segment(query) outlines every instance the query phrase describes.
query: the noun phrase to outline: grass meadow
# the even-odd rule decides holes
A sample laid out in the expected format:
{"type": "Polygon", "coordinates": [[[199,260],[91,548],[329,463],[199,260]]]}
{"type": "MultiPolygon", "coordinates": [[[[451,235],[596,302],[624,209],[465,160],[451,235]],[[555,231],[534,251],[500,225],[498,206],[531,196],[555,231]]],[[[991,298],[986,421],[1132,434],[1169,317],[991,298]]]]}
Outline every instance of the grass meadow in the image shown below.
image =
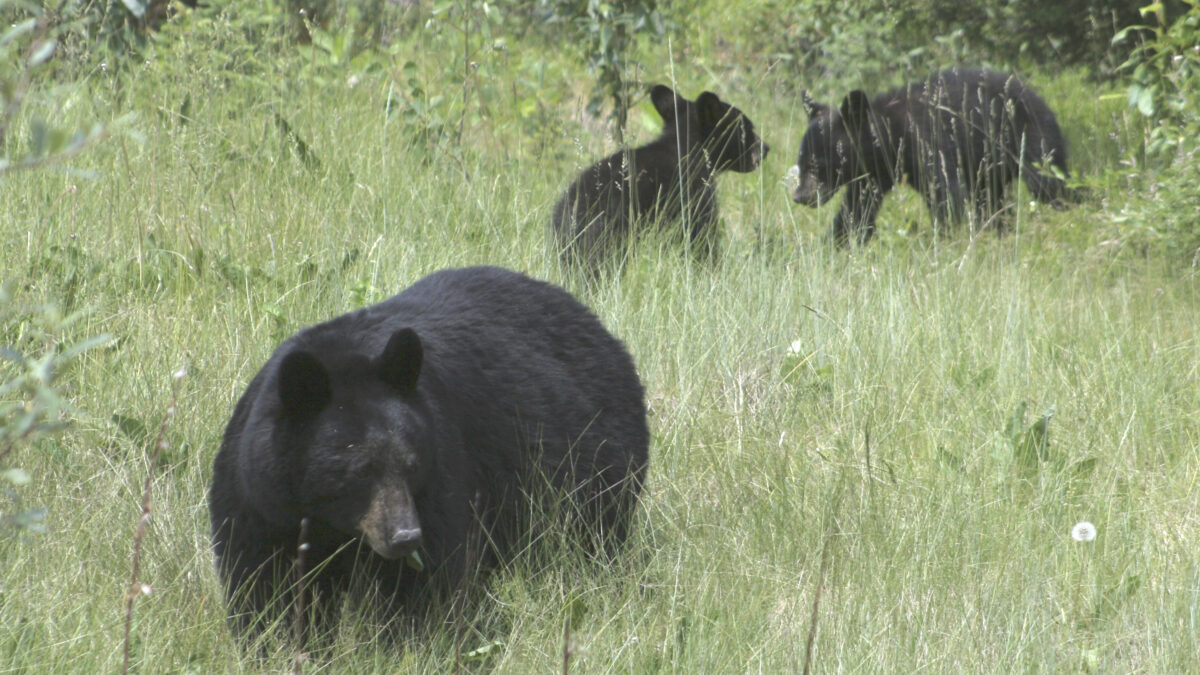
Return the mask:
{"type": "MultiPolygon", "coordinates": [[[[254,44],[221,12],[181,18],[165,28],[145,59],[83,70],[52,115],[67,126],[126,119],[103,140],[59,167],[7,175],[0,184],[0,267],[21,300],[89,313],[57,338],[66,344],[107,332],[114,340],[85,354],[62,382],[76,410],[72,427],[6,457],[33,477],[18,498],[47,509],[47,533],[0,536],[0,673],[114,672],[122,668],[124,605],[144,481],[152,474],[153,515],[143,543],[139,580],[153,589],[134,603],[132,669],[145,673],[280,672],[293,667],[293,653],[280,641],[264,661],[246,657],[228,631],[208,539],[207,489],[216,450],[234,402],[279,341],[306,325],[388,297],[434,269],[475,264],[497,264],[566,285],[625,341],[637,362],[651,407],[651,468],[630,551],[605,571],[567,554],[550,564],[522,562],[491,575],[478,605],[411,640],[387,641],[350,615],[329,653],[304,665],[306,672],[548,672],[565,670],[588,673],[737,673],[824,672],[1196,672],[1200,644],[1200,277],[1190,258],[1124,245],[1121,227],[1161,196],[1136,160],[1146,129],[1118,85],[1098,85],[1079,71],[1021,70],[1059,115],[1087,201],[1064,212],[1033,204],[1018,190],[1009,233],[933,232],[919,197],[899,189],[885,203],[877,239],[864,249],[833,250],[824,237],[837,204],[814,210],[791,203],[783,185],[806,122],[798,91],[806,87],[831,102],[862,81],[797,81],[797,73],[727,46],[718,29],[739,30],[734,12],[708,9],[710,24],[690,38],[641,46],[639,78],[675,84],[689,98],[708,88],[747,112],[773,149],[758,173],[720,177],[724,251],[716,264],[695,263],[674,247],[643,243],[631,252],[621,272],[590,286],[560,269],[547,228],[553,202],[581,168],[614,149],[605,123],[583,112],[587,72],[568,52],[517,41],[475,54],[479,74],[447,80],[465,62],[420,24],[406,24],[367,67],[276,36],[254,44]],[[153,440],[177,386],[178,398],[161,457],[152,465],[153,440]],[[1098,528],[1094,542],[1073,541],[1071,527],[1086,519],[1098,528]]],[[[643,100],[629,118],[634,142],[655,134],[653,109],[643,100]]],[[[3,325],[5,342],[18,340],[28,325],[3,325]]]]}

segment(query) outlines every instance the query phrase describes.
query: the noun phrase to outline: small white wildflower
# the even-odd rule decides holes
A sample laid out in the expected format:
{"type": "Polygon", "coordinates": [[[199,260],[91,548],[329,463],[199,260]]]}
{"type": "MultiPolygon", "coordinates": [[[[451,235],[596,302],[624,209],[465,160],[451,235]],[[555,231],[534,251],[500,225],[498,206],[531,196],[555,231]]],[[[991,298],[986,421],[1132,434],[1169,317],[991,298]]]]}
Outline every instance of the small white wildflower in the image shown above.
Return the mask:
{"type": "Polygon", "coordinates": [[[798,165],[793,165],[788,169],[783,178],[784,185],[791,189],[793,189],[800,184],[800,169],[798,165]]]}
{"type": "Polygon", "coordinates": [[[358,85],[361,79],[356,75],[351,75],[347,81],[348,87],[352,88],[358,85]]]}
{"type": "Polygon", "coordinates": [[[798,355],[803,353],[804,344],[802,339],[795,339],[790,345],[787,352],[791,355],[798,355]]]}
{"type": "Polygon", "coordinates": [[[1080,521],[1071,529],[1071,537],[1078,542],[1088,542],[1092,541],[1096,538],[1097,532],[1096,527],[1091,523],[1087,521],[1080,521]]]}

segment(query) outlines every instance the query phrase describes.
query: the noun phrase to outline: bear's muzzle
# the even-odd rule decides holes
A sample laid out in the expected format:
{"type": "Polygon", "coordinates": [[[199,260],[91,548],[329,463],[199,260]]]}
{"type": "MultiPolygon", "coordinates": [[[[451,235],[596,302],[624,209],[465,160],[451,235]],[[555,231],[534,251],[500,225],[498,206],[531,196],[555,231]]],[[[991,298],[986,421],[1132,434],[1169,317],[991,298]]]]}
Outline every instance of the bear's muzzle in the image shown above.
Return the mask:
{"type": "Polygon", "coordinates": [[[386,483],[377,487],[367,510],[359,522],[358,528],[365,541],[375,553],[388,560],[397,560],[413,553],[419,548],[423,535],[412,494],[403,480],[390,483],[386,483]]]}

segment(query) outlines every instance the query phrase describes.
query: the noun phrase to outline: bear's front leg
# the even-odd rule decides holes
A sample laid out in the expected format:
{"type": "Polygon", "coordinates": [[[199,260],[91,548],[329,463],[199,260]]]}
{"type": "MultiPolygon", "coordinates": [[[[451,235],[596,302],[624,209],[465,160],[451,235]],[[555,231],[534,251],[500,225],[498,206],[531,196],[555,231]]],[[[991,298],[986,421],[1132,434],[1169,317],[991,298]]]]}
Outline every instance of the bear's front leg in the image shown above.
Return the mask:
{"type": "Polygon", "coordinates": [[[835,243],[840,246],[847,246],[852,239],[859,245],[865,245],[873,235],[875,227],[875,219],[881,206],[883,195],[877,185],[867,179],[848,185],[841,207],[835,217],[831,234],[835,243]]]}
{"type": "Polygon", "coordinates": [[[957,158],[949,153],[939,152],[935,160],[924,169],[919,176],[918,188],[925,200],[930,213],[935,234],[946,227],[960,222],[965,218],[970,194],[967,188],[969,177],[965,175],[957,158]]]}
{"type": "Polygon", "coordinates": [[[261,545],[243,544],[240,548],[218,552],[218,564],[221,575],[225,577],[229,610],[228,620],[236,636],[254,639],[279,619],[282,606],[289,604],[285,599],[277,597],[278,580],[288,566],[281,552],[261,545]]]}
{"type": "Polygon", "coordinates": [[[719,255],[720,239],[715,191],[707,190],[700,193],[693,208],[687,211],[688,245],[691,254],[695,260],[707,262],[714,262],[719,255]]]}

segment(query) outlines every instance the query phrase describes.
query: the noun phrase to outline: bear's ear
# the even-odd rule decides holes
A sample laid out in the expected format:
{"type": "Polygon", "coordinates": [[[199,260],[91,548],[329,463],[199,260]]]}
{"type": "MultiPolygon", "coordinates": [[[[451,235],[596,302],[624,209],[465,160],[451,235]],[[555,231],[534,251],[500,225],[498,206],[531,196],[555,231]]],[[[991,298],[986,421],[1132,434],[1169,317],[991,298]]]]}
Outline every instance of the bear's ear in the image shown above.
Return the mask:
{"type": "Polygon", "coordinates": [[[870,110],[870,102],[866,93],[860,90],[853,90],[846,97],[842,103],[840,111],[845,124],[850,129],[854,131],[864,131],[867,127],[870,110]]]}
{"type": "Polygon", "coordinates": [[[666,124],[671,124],[676,120],[677,115],[685,112],[688,101],[677,95],[667,86],[659,84],[652,87],[650,94],[651,102],[666,124]]]}
{"type": "Polygon", "coordinates": [[[402,393],[411,391],[416,385],[423,359],[423,348],[419,337],[412,329],[406,328],[397,331],[392,335],[378,360],[377,365],[381,379],[402,393]]]}
{"type": "Polygon", "coordinates": [[[715,93],[704,91],[696,100],[698,117],[701,129],[715,129],[732,107],[721,101],[715,93]]]}
{"type": "Polygon", "coordinates": [[[332,388],[328,372],[319,360],[312,354],[306,351],[294,351],[285,356],[279,367],[278,378],[279,395],[285,414],[294,418],[303,418],[315,414],[328,404],[332,396],[332,388]]]}
{"type": "Polygon", "coordinates": [[[804,90],[801,95],[803,104],[806,112],[810,120],[815,117],[828,112],[828,106],[814,100],[808,91],[804,90]]]}

